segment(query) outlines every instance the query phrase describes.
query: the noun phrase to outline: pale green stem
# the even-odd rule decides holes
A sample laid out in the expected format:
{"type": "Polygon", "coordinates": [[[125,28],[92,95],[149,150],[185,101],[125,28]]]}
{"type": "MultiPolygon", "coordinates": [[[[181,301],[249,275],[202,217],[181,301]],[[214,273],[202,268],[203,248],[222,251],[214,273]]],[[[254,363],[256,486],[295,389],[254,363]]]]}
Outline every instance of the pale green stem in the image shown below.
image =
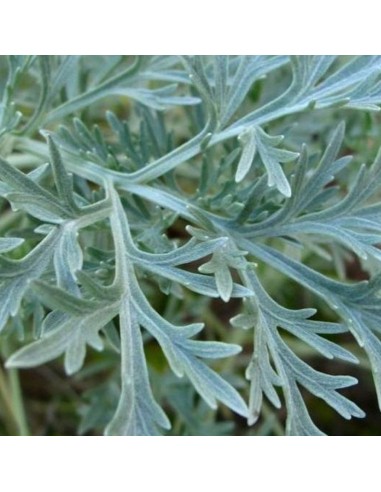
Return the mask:
{"type": "Polygon", "coordinates": [[[13,405],[10,388],[9,387],[4,372],[0,366],[0,409],[3,416],[3,422],[6,428],[9,435],[18,435],[18,427],[16,419],[14,413],[13,409],[13,405]]]}
{"type": "Polygon", "coordinates": [[[17,369],[12,368],[8,370],[11,391],[13,411],[17,423],[18,431],[19,436],[26,436],[30,435],[25,410],[22,394],[22,391],[20,383],[19,374],[17,369]]]}

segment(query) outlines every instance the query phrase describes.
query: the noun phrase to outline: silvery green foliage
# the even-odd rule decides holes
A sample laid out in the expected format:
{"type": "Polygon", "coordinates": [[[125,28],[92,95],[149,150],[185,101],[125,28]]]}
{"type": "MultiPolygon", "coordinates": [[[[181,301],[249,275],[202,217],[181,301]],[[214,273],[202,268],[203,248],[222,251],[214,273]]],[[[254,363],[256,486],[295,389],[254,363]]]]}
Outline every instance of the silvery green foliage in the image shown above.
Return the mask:
{"type": "MultiPolygon", "coordinates": [[[[354,167],[350,157],[342,155],[345,126],[331,127],[329,142],[316,159],[305,144],[298,149],[277,131],[276,123],[287,125],[298,114],[320,115],[322,109],[345,117],[345,111],[378,111],[381,103],[381,57],[286,56],[18,57],[10,56],[6,70],[0,106],[0,192],[4,210],[14,218],[0,221],[0,327],[8,337],[16,319],[22,319],[27,342],[7,360],[7,367],[33,367],[64,355],[65,372],[71,376],[83,367],[88,347],[100,351],[111,346],[120,357],[120,385],[98,390],[100,395],[112,392],[118,401],[104,431],[110,435],[153,435],[171,429],[167,406],[177,412],[190,433],[223,433],[231,427],[215,422],[204,428],[191,418],[223,404],[252,425],[260,418],[264,397],[276,408],[286,405],[288,434],[311,435],[323,433],[311,419],[300,388],[320,398],[346,419],[365,416],[362,410],[339,391],[357,382],[352,376],[326,374],[311,367],[289,342],[291,335],[323,357],[357,363],[355,355],[335,341],[335,334],[350,332],[369,358],[381,406],[380,275],[376,268],[369,281],[350,282],[317,272],[310,258],[319,255],[332,264],[334,253],[352,253],[363,261],[380,261],[381,226],[381,152],[374,161],[357,168],[348,190],[340,188],[340,177],[354,167]],[[212,361],[235,356],[242,350],[239,345],[203,336],[203,322],[174,322],[156,309],[151,287],[181,302],[191,294],[196,298],[243,299],[241,312],[231,319],[232,330],[253,330],[252,356],[245,373],[250,389],[221,374],[212,361]],[[319,321],[313,306],[290,310],[277,302],[266,289],[261,272],[270,266],[322,299],[337,315],[336,321],[319,321]],[[174,376],[190,382],[190,386],[176,386],[170,376],[154,376],[155,381],[169,381],[166,395],[155,389],[146,353],[147,342],[159,345],[174,376]],[[172,240],[169,229],[186,222],[185,233],[172,240]],[[33,334],[29,334],[29,312],[39,313],[33,334]],[[203,400],[192,415],[195,391],[203,400]],[[128,107],[128,119],[117,116],[123,106],[128,107]],[[24,79],[33,80],[35,85],[26,91],[24,79]],[[289,254],[291,248],[299,250],[299,258],[289,254]],[[253,92],[263,92],[253,103],[253,92]]],[[[82,427],[83,432],[102,419],[94,396],[82,427]]]]}

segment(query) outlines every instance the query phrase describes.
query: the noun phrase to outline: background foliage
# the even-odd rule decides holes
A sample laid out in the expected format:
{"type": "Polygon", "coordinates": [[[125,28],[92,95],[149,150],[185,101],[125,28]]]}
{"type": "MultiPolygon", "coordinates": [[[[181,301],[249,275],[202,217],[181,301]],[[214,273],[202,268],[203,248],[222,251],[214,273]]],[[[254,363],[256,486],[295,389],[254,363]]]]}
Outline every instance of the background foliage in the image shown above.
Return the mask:
{"type": "Polygon", "coordinates": [[[381,154],[380,146],[381,57],[283,56],[219,56],[203,57],[145,56],[12,56],[0,58],[0,193],[1,197],[0,240],[0,345],[2,361],[0,372],[0,415],[3,434],[105,434],[128,435],[177,434],[194,435],[237,434],[241,435],[376,433],[379,420],[376,397],[381,398],[380,283],[381,154]],[[366,410],[368,417],[349,427],[343,419],[363,418],[366,410]]]}

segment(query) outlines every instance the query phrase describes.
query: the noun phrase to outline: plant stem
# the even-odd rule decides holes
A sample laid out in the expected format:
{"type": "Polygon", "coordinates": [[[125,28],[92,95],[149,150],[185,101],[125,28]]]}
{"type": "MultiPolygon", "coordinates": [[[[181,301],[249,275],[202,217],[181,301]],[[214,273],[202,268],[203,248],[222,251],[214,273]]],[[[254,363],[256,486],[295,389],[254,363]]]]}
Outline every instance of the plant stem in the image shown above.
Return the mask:
{"type": "Polygon", "coordinates": [[[8,370],[12,398],[13,410],[15,419],[17,423],[18,430],[19,436],[26,436],[30,435],[24,405],[18,370],[13,368],[8,370]]]}
{"type": "Polygon", "coordinates": [[[4,372],[0,365],[0,408],[2,412],[4,420],[4,424],[7,430],[9,435],[14,435],[18,434],[18,427],[16,419],[13,410],[13,404],[12,399],[7,381],[4,372]]]}
{"type": "MultiPolygon", "coordinates": [[[[4,403],[6,403],[7,413],[10,413],[13,423],[12,435],[26,436],[30,435],[24,405],[19,377],[19,373],[18,369],[12,368],[7,370],[7,376],[0,365],[0,390],[3,394],[4,403]]],[[[9,345],[9,340],[5,339],[3,341],[3,356],[7,357],[11,351],[9,345]]]]}

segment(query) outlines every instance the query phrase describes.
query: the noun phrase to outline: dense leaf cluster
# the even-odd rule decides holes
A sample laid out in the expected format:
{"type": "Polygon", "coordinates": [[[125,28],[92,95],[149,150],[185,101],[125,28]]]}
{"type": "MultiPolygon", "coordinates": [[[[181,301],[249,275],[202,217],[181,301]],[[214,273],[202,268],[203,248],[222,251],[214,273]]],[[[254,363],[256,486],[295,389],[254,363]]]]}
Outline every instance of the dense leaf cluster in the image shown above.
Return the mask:
{"type": "Polygon", "coordinates": [[[381,279],[380,275],[381,211],[381,153],[361,167],[346,154],[344,125],[335,120],[347,118],[350,132],[362,116],[378,111],[381,103],[381,57],[285,56],[126,56],[90,57],[12,56],[1,60],[0,145],[0,190],[2,213],[0,220],[0,342],[15,349],[5,364],[7,368],[36,367],[63,355],[67,375],[83,370],[88,347],[104,353],[109,380],[95,388],[83,413],[82,432],[103,427],[108,435],[150,435],[169,431],[173,422],[177,433],[232,433],[232,414],[242,416],[250,426],[260,418],[263,409],[287,407],[286,431],[293,435],[322,434],[309,415],[304,390],[323,400],[346,419],[365,416],[362,410],[339,391],[358,382],[353,376],[328,374],[312,367],[300,348],[304,345],[324,357],[354,363],[359,359],[335,335],[350,333],[369,358],[378,397],[381,405],[381,279]],[[296,302],[293,307],[282,305],[274,269],[312,293],[311,306],[296,302]],[[240,309],[224,327],[210,306],[210,298],[239,299],[240,309]],[[356,256],[369,274],[369,280],[354,282],[346,278],[345,261],[356,256]],[[211,316],[220,329],[207,329],[211,316]],[[156,346],[163,353],[153,361],[156,346]],[[247,329],[253,333],[253,343],[248,342],[247,329]]]}

